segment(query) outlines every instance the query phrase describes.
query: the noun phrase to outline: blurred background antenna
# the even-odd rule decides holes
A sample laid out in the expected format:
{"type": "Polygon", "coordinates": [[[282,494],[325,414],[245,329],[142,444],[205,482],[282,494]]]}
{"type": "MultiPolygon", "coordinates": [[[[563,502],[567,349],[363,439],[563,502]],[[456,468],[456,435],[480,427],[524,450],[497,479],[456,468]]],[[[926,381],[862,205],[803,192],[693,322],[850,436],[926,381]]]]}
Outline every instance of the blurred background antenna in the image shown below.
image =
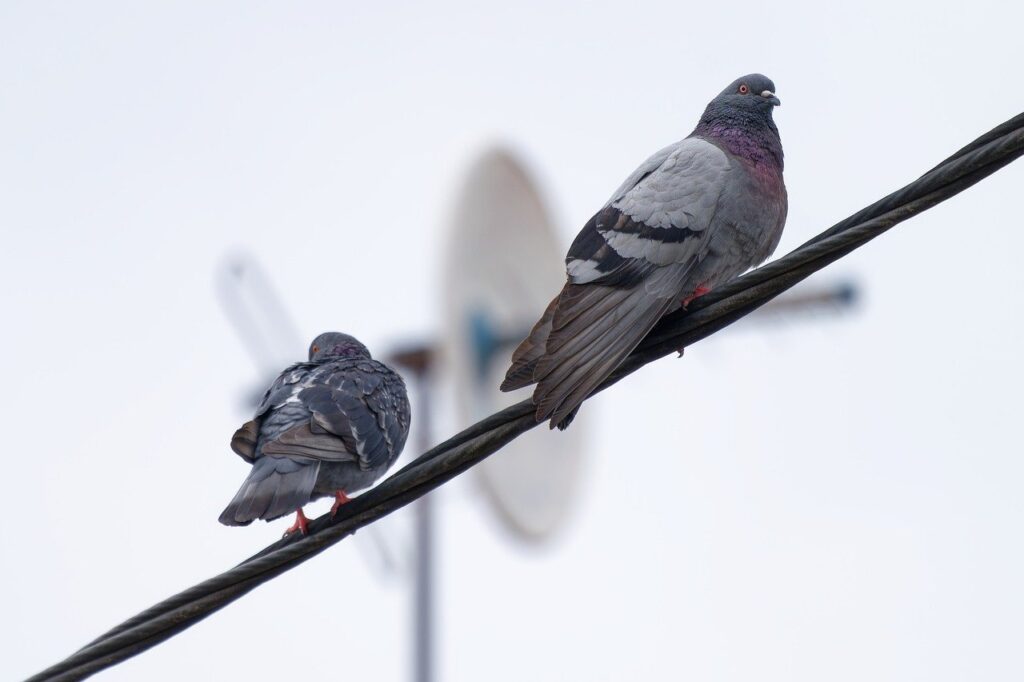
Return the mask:
{"type": "Polygon", "coordinates": [[[216,270],[215,283],[217,297],[225,314],[256,365],[259,376],[258,386],[246,393],[246,409],[258,403],[266,389],[282,369],[306,355],[306,345],[266,273],[255,257],[243,250],[227,255],[216,270]]]}
{"type": "MultiPolygon", "coordinates": [[[[443,310],[441,338],[413,340],[400,345],[386,358],[412,380],[415,452],[426,452],[433,444],[435,410],[441,384],[452,388],[459,428],[528,397],[530,388],[504,394],[497,389],[514,349],[564,282],[564,250],[537,181],[515,152],[503,146],[491,146],[477,155],[460,182],[450,217],[440,292],[443,310]]],[[[562,532],[578,500],[587,457],[586,445],[589,417],[585,411],[565,433],[534,428],[476,466],[472,472],[485,504],[509,539],[519,544],[542,545],[562,532]]],[[[305,344],[268,276],[254,256],[242,251],[229,255],[216,273],[217,293],[223,309],[258,367],[260,384],[246,393],[246,409],[254,406],[281,369],[306,354],[305,344]]],[[[410,619],[412,634],[411,678],[416,682],[434,682],[437,643],[437,491],[422,497],[413,506],[410,619]]],[[[829,285],[803,285],[751,314],[758,321],[778,321],[794,316],[847,311],[857,299],[855,285],[845,282],[829,285]]],[[[367,560],[389,575],[399,571],[392,545],[373,524],[355,538],[367,560]]]]}
{"type": "MultiPolygon", "coordinates": [[[[564,282],[563,247],[537,182],[516,154],[502,146],[484,151],[472,165],[455,204],[443,271],[444,334],[440,341],[446,375],[453,384],[458,423],[466,425],[529,396],[529,388],[505,394],[498,389],[514,348],[527,334],[540,313],[564,282]]],[[[584,464],[588,415],[582,415],[569,431],[555,435],[546,429],[532,430],[475,468],[473,473],[488,506],[512,539],[535,543],[552,537],[564,524],[578,497],[579,480],[584,464]]]]}
{"type": "Polygon", "coordinates": [[[860,296],[856,284],[851,281],[840,281],[835,283],[823,285],[807,284],[799,286],[794,290],[771,301],[752,313],[749,317],[757,322],[767,322],[799,316],[800,317],[825,314],[841,314],[849,311],[857,306],[860,296]]]}
{"type": "MultiPolygon", "coordinates": [[[[472,423],[483,416],[522,399],[526,393],[502,394],[496,388],[515,344],[519,342],[564,276],[558,240],[536,184],[519,160],[507,149],[494,147],[478,155],[460,184],[451,218],[440,292],[445,311],[440,342],[417,341],[392,354],[389,359],[414,377],[417,400],[413,411],[420,453],[432,446],[432,412],[427,411],[436,401],[440,379],[450,379],[454,389],[460,425],[472,423]]],[[[505,451],[476,467],[475,473],[488,503],[515,539],[538,541],[556,529],[574,500],[586,420],[582,419],[554,445],[551,434],[538,430],[510,443],[505,451]]],[[[412,677],[417,682],[433,682],[436,662],[437,507],[434,492],[415,503],[415,558],[412,677]]]]}

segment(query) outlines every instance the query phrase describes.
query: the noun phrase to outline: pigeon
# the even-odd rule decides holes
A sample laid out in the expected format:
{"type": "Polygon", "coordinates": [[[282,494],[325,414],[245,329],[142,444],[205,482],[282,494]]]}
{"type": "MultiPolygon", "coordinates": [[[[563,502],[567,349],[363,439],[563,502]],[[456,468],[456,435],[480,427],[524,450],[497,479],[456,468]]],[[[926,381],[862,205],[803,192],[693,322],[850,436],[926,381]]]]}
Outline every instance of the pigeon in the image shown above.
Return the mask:
{"type": "Polygon", "coordinates": [[[567,284],[551,302],[526,339],[517,348],[500,390],[508,391],[536,384],[533,394],[536,419],[565,429],[584,400],[615,370],[661,318],[768,258],[779,244],[789,204],[783,178],[783,149],[772,111],[781,104],[772,81],[762,74],[751,74],[735,80],[709,103],[690,136],[655,153],[631,174],[579,233],[566,255],[567,284]]]}
{"type": "Polygon", "coordinates": [[[373,359],[365,346],[347,333],[327,332],[316,337],[309,348],[308,362],[299,362],[285,369],[264,394],[253,419],[237,430],[231,441],[232,450],[253,466],[251,472],[218,520],[229,526],[247,525],[257,518],[269,521],[296,511],[296,521],[284,535],[297,531],[306,534],[308,521],[301,508],[314,499],[332,495],[336,498],[330,514],[350,499],[347,493],[370,486],[393,465],[405,445],[411,416],[406,387],[399,375],[386,365],[373,359]]]}

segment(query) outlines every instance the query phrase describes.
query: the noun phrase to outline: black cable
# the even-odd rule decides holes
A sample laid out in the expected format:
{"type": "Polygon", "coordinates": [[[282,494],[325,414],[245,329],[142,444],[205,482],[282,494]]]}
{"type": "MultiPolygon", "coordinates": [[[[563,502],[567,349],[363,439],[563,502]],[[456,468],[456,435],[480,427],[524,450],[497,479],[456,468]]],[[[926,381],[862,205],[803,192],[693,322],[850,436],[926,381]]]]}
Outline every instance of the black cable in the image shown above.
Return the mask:
{"type": "MultiPolygon", "coordinates": [[[[477,423],[429,451],[341,509],[333,519],[327,514],[310,522],[310,535],[282,539],[235,567],[155,605],[119,625],[71,656],[29,679],[33,680],[77,680],[123,661],[175,635],[263,583],[311,558],[360,528],[396,510],[468,469],[535,425],[531,401],[522,401],[477,423]]],[[[646,364],[704,338],[729,325],[802,280],[903,221],[966,189],[1024,154],[1024,113],[983,135],[914,182],[833,226],[787,255],[730,282],[693,302],[688,311],[667,315],[598,390],[603,390],[646,364]]]]}

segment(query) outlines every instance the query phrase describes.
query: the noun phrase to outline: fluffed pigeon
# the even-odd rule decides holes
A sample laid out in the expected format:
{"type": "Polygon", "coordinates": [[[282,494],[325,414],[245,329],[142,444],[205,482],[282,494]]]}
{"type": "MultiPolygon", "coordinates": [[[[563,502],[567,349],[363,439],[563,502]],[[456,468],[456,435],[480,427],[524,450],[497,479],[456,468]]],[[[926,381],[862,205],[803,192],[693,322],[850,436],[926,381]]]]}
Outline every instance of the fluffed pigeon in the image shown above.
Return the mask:
{"type": "Polygon", "coordinates": [[[253,419],[235,431],[230,447],[253,467],[246,480],[218,520],[227,525],[247,525],[259,517],[268,521],[296,511],[298,517],[288,533],[298,530],[305,534],[307,521],[301,507],[313,500],[334,494],[333,514],[348,498],[346,493],[370,486],[395,462],[404,447],[410,424],[410,410],[405,383],[390,367],[373,359],[365,346],[350,335],[330,331],[317,337],[309,347],[308,362],[299,362],[285,369],[266,392],[253,419]]]}
{"type": "Polygon", "coordinates": [[[657,152],[632,173],[572,242],[566,260],[568,281],[515,352],[501,389],[507,391],[537,383],[533,396],[538,421],[550,419],[552,427],[566,428],[581,404],[627,356],[662,317],[769,257],[779,243],[787,213],[787,195],[783,179],[783,150],[772,112],[779,103],[772,80],[757,73],[738,78],[709,103],[690,136],[657,152]]]}

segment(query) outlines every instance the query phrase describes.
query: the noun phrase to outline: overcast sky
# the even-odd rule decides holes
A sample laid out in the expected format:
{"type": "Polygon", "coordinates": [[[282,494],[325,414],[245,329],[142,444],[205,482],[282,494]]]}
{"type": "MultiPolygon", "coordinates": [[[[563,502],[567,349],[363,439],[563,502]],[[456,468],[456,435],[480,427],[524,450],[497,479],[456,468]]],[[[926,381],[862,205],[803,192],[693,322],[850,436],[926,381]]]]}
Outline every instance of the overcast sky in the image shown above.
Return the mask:
{"type": "MultiPolygon", "coordinates": [[[[215,298],[214,273],[227,254],[243,248],[265,265],[300,330],[297,360],[314,334],[333,328],[355,334],[377,352],[439,331],[441,266],[452,200],[470,160],[491,140],[514,145],[540,179],[565,245],[625,176],[652,151],[688,134],[707,101],[739,75],[758,70],[773,78],[783,105],[775,114],[786,150],[790,213],[779,254],[908,181],[978,135],[1024,109],[1021,3],[537,3],[58,3],[6,1],[0,5],[0,281],[4,496],[0,497],[0,678],[21,678],[55,662],[140,609],[239,562],[279,536],[286,522],[227,529],[215,520],[247,472],[227,441],[246,416],[239,398],[260,377],[215,298]]],[[[471,480],[456,480],[441,493],[440,680],[1021,680],[1024,472],[1020,428],[1024,333],[1021,196],[1024,165],[1017,164],[829,267],[815,281],[856,280],[864,296],[852,314],[766,327],[750,323],[645,369],[585,406],[589,463],[567,527],[545,548],[519,549],[501,531],[471,480]]],[[[346,679],[405,680],[408,676],[408,592],[404,575],[381,576],[363,547],[347,541],[162,645],[104,675],[109,680],[287,679],[316,674],[346,679]]],[[[408,517],[388,521],[387,540],[404,552],[408,517]]],[[[439,437],[460,424],[443,410],[439,437]]]]}

